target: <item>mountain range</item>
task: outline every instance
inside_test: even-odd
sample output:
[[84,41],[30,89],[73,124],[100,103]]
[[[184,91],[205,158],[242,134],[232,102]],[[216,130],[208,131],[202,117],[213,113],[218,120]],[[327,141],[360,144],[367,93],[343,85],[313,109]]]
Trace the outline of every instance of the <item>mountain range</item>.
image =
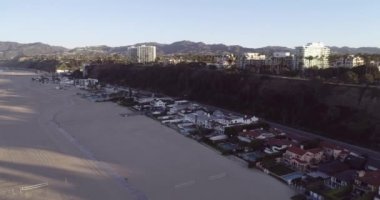
[[[128,47],[133,46],[108,47],[110,46],[99,46],[81,47],[70,49],[58,46],[53,46],[41,43],[34,43],[24,44],[13,42],[0,42],[0,59],[11,59],[16,57],[25,56],[48,55],[56,55],[65,53],[78,54],[111,54],[113,53],[126,54]],[[247,52],[256,52],[268,54],[277,51],[285,51],[294,52],[293,48],[277,46],[270,46],[259,48],[249,48],[237,45],[212,44],[208,44],[201,42],[183,41],[179,41],[170,44],[166,44],[151,42],[135,44],[136,45],[153,45],[157,47],[157,54],[160,55],[187,54],[213,54],[232,53],[237,54]],[[344,47],[338,47],[332,46],[330,51],[334,54],[356,54],[360,53],[367,54],[380,54],[380,48],[374,47],[362,47],[358,48]]]

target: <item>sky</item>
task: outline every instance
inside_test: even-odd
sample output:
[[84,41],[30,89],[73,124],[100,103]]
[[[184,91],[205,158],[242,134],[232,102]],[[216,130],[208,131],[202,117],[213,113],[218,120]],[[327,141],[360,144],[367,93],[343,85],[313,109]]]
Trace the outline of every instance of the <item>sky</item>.
[[291,47],[303,45],[309,42],[323,42],[329,46],[342,46],[359,47],[363,46],[380,47],[380,0],[374,0],[132,0],[0,0],[0,41],[11,41],[23,43],[39,42],[71,48],[75,47],[99,45],[118,46],[130,45],[141,42],[149,42],[170,43],[183,40],[199,41],[212,44],[221,43],[256,48],[266,46],[284,46]]

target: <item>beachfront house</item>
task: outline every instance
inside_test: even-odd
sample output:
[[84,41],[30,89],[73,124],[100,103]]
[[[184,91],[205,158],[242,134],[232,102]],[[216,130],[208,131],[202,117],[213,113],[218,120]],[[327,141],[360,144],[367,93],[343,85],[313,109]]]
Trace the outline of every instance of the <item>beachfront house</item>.
[[194,124],[201,127],[206,128],[211,128],[211,123],[210,123],[212,120],[213,119],[211,115],[203,110],[197,110],[196,112],[192,112],[184,115],[184,120],[185,120]]
[[270,138],[266,141],[265,145],[266,147],[264,151],[264,152],[269,154],[278,153],[278,152],[286,150],[289,147],[295,144],[289,140],[285,139]]
[[376,171],[360,171],[358,172],[354,182],[353,189],[353,194],[357,196],[361,196],[367,193],[372,192],[378,192],[378,190],[380,186],[380,171],[378,170]]
[[180,101],[175,101],[174,104],[168,105],[169,109],[168,114],[176,114],[181,110],[185,109],[190,106],[190,102],[186,100],[178,100]]
[[334,189],[339,188],[346,187],[353,184],[357,173],[357,172],[358,171],[349,169],[335,174],[330,177],[331,178],[326,181],[325,182],[326,186],[327,186]]
[[160,108],[165,109],[166,105],[166,104],[163,100],[159,99],[154,99],[154,100],[150,102],[151,107],[154,108]]
[[263,129],[254,129],[256,130],[252,130],[248,131],[244,130],[238,134],[238,139],[244,142],[250,142],[256,139],[264,140],[267,139],[275,137],[275,134],[274,134],[269,131],[267,131]]
[[259,119],[258,118],[254,116],[251,117],[243,116],[244,117],[232,115],[226,115],[219,111],[215,111],[212,115],[215,119],[215,121],[225,126],[226,127],[234,126],[244,124],[249,124],[258,122]]
[[326,163],[320,164],[318,167],[318,172],[320,172],[328,175],[329,176],[333,176],[333,175],[350,169],[350,167],[349,165],[338,160],[333,160],[333,161]]
[[319,148],[310,149],[306,150],[302,148],[304,147],[290,146],[283,155],[283,162],[288,165],[300,171],[308,171],[312,168],[316,168],[318,163],[322,160],[323,156],[323,150]]
[[326,163],[320,164],[317,171],[316,172],[320,174],[324,174],[327,179],[325,179],[325,185],[330,188],[339,188],[347,186],[352,184],[353,183],[356,172],[356,170],[350,169],[350,167],[348,164],[344,163],[339,160],[333,160],[333,161]]
[[220,134],[224,134],[226,126],[225,128],[225,125],[222,124],[214,120],[213,120],[209,122],[210,124],[211,129],[212,129],[218,133]]
[[249,143],[255,140],[260,136],[260,132],[256,131],[258,130],[254,130],[246,131],[248,130],[243,130],[243,132],[238,133],[238,139],[243,142]]
[[326,141],[322,141],[320,144],[321,147],[324,151],[324,155],[325,153],[326,158],[332,159],[336,159],[343,160],[348,156],[350,152],[348,150],[341,147],[337,145]]

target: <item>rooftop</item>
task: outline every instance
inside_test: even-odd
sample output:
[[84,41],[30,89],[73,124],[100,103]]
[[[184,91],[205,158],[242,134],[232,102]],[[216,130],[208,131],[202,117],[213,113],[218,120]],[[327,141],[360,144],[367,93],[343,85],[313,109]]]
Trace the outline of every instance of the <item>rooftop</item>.
[[318,168],[318,171],[320,171],[329,175],[331,175],[345,171],[350,169],[350,167],[348,165],[337,160],[333,161],[328,163],[320,164]]
[[289,151],[298,155],[303,155],[307,153],[307,152],[314,153],[312,154],[318,153],[322,151],[322,149],[318,148],[311,149],[305,150],[299,147],[295,146],[292,146],[288,148],[287,151]]
[[363,182],[376,186],[380,186],[380,170],[376,170],[378,171],[366,171],[364,175],[361,178],[359,175],[358,179]]
[[334,176],[336,179],[348,182],[353,182],[354,179],[357,172],[356,170],[347,170],[340,172],[334,175]]
[[298,155],[303,155],[307,152],[305,150],[300,148],[296,146],[292,146],[288,148],[287,151],[291,152]]

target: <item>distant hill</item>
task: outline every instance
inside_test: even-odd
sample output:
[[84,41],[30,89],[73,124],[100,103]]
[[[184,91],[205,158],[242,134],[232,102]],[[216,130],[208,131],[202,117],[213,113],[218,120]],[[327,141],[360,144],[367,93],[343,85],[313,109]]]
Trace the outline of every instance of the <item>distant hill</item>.
[[[46,45],[48,44],[38,43],[22,44],[14,42],[0,42],[0,59],[10,59],[21,56],[25,56],[46,55],[67,53],[76,54],[94,55],[95,54],[111,54],[113,53],[126,54],[129,46],[111,47],[103,45],[99,46],[80,47],[71,49],[67,49],[63,47]],[[179,41],[170,44],[166,44],[151,42],[135,44],[136,45],[153,45],[157,47],[157,54],[160,55],[185,54],[218,54],[229,53],[238,54],[246,52],[256,52],[268,54],[278,51],[288,51],[293,53],[295,49],[291,48],[278,46],[270,46],[259,48],[249,48],[237,45],[213,44],[208,44],[201,42],[183,41]],[[330,51],[334,54],[356,54],[360,53],[369,54],[380,54],[380,48],[372,47],[362,47],[358,48],[342,47],[336,47],[332,46]]]
[[362,47],[358,48],[342,47],[337,47],[333,46],[329,48],[331,48],[331,52],[335,54],[360,54],[358,53],[365,54],[380,54],[380,48],[374,47]]
[[41,43],[36,43],[22,44],[14,42],[0,42],[0,59],[11,59],[16,57],[25,56],[47,55],[50,54],[60,54],[66,51],[67,51],[67,49],[63,47],[53,46]]
[[[222,44],[206,44],[202,42],[183,41],[180,41],[169,44],[163,44],[151,42],[149,43],[140,43],[135,45],[153,45],[157,47],[157,53],[161,55],[182,54],[215,54],[232,53],[237,54],[247,52],[251,52],[253,51],[263,53],[270,53],[274,51],[293,51],[292,49],[285,47],[265,47],[256,49],[252,48],[248,48],[237,45],[232,45],[230,46]],[[127,51],[128,45],[123,47],[117,47],[112,49],[112,52],[119,53],[123,53]]]
[[[246,52],[254,52],[267,53],[271,53],[275,51],[293,51],[292,49],[285,47],[270,47],[256,48],[258,49],[244,47],[237,45],[230,45],[230,46],[223,44],[206,44],[202,42],[193,42],[184,40],[184,41],[175,42],[170,44],[164,44],[152,42],[140,43],[135,45],[153,45],[157,47],[157,54],[163,55],[178,54],[218,54],[229,53],[238,54]],[[122,47],[118,47],[112,48],[111,52],[116,53],[125,53],[129,46],[124,46]]]

